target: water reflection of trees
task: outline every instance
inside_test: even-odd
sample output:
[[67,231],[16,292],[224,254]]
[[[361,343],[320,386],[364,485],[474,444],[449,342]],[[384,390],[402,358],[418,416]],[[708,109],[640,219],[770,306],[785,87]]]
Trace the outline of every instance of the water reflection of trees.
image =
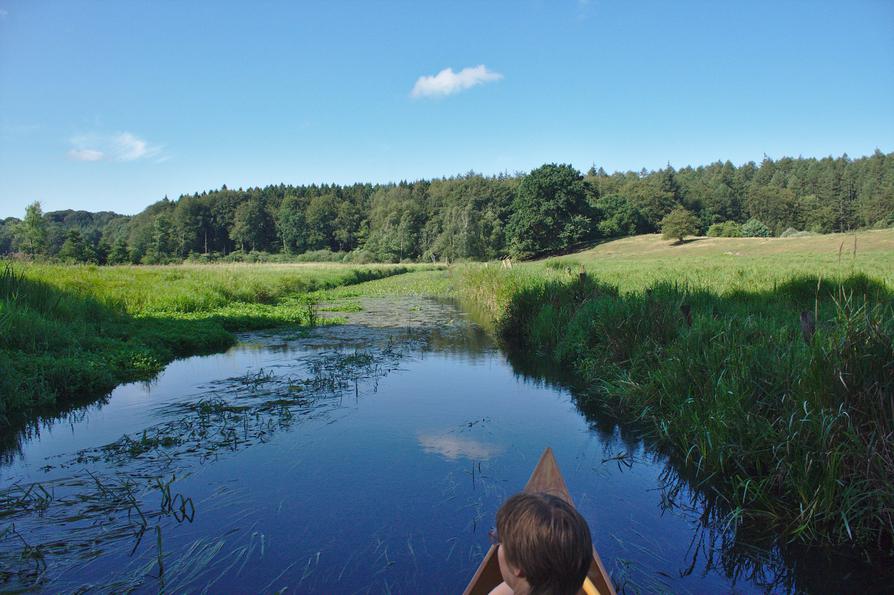
[[496,348],[493,339],[482,329],[476,325],[464,324],[453,329],[434,329],[430,334],[427,345],[427,350],[450,356],[455,356],[465,361],[477,362],[485,360],[493,354]]
[[[618,418],[587,388],[576,383],[573,376],[531,353],[522,353],[508,349],[507,355],[517,377],[534,384],[569,390],[575,406],[607,452],[617,449],[619,440],[626,451],[608,458],[626,466],[637,463],[631,453],[643,453],[652,461],[663,465],[657,488],[657,505],[662,511],[680,513],[691,522],[692,536],[687,555],[678,571],[681,578],[697,573],[703,576],[715,572],[727,578],[732,584],[745,583],[767,592],[805,593],[824,592],[890,592],[894,581],[894,568],[888,559],[868,559],[865,553],[846,548],[817,548],[782,541],[763,527],[759,518],[747,518],[741,509],[731,507],[709,478],[701,477],[691,469],[669,458],[639,424]],[[632,581],[625,590],[653,590],[648,586]],[[625,581],[626,571],[622,568],[618,572],[621,584]]]
[[98,399],[94,396],[87,398],[67,401],[63,406],[44,407],[31,412],[27,415],[18,414],[9,418],[4,426],[0,426],[0,469],[10,465],[23,455],[23,443],[39,439],[42,433],[62,424],[73,425],[82,423],[92,413],[98,411],[110,401],[108,393]]

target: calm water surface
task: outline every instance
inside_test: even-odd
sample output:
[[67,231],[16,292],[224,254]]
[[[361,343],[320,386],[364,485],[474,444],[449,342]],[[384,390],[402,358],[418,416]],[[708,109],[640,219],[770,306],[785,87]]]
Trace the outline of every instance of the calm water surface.
[[349,314],[349,324],[316,328],[310,335],[248,335],[226,353],[174,361],[154,382],[122,385],[105,400],[6,438],[0,480],[6,510],[0,515],[0,590],[30,586],[52,592],[94,591],[335,592],[459,593],[488,547],[487,533],[500,502],[523,486],[545,446],[553,447],[575,502],[591,526],[596,546],[619,588],[633,592],[735,592],[847,590],[841,576],[865,582],[870,569],[850,560],[766,549],[731,536],[661,456],[652,454],[633,432],[582,412],[568,389],[519,373],[483,332],[452,305],[421,299],[365,300],[363,313]]

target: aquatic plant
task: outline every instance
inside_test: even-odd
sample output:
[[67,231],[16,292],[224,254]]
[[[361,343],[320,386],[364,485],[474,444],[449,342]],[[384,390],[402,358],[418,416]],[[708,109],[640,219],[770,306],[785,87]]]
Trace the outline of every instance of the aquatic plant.
[[0,370],[0,425],[12,414],[67,402],[90,395],[97,399],[123,381],[151,378],[175,357],[218,351],[234,343],[233,332],[280,326],[312,326],[318,322],[315,291],[405,273],[408,267],[375,265],[359,267],[339,265],[189,265],[162,267],[107,267],[6,263],[0,263]]
[[[495,329],[510,349],[534,353],[570,369],[584,386],[581,406],[608,410],[625,419],[638,421],[656,443],[684,468],[691,469],[698,482],[710,480],[741,527],[758,528],[806,543],[851,544],[873,549],[890,547],[894,536],[894,460],[892,456],[894,373],[894,313],[889,286],[863,274],[845,274],[836,278],[793,277],[744,290],[734,277],[726,289],[687,282],[658,281],[644,289],[626,290],[565,268],[534,265],[507,271],[469,267],[461,277],[462,294],[490,315]],[[802,323],[805,311],[813,321],[808,333]]]
[[[394,370],[411,349],[418,349],[424,337],[415,333],[405,334],[406,340],[399,340],[389,333],[381,333],[381,340],[370,347],[318,352],[296,361],[284,371],[259,369],[212,384],[196,397],[161,409],[162,421],[97,448],[85,449],[47,467],[70,470],[71,476],[25,485],[13,484],[0,492],[0,589],[35,588],[70,566],[78,564],[85,551],[98,555],[105,548],[122,548],[133,555],[132,568],[90,588],[98,590],[135,589],[150,579],[156,580],[161,590],[185,589],[200,575],[212,585],[239,563],[244,567],[257,546],[255,532],[247,545],[224,551],[225,539],[201,538],[173,556],[163,548],[162,526],[193,522],[199,512],[197,502],[176,487],[191,468],[270,440],[276,433],[313,420],[326,421],[342,404],[342,396],[374,390],[379,379]],[[154,531],[155,553],[147,559],[147,548]],[[60,531],[65,531],[66,539],[59,540]],[[315,565],[306,566],[307,577]],[[143,544],[142,555],[133,556]]]

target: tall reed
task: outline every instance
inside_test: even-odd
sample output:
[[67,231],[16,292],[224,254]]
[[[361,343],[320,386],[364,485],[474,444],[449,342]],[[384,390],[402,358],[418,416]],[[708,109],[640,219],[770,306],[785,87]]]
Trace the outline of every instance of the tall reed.
[[105,394],[120,382],[150,378],[176,357],[219,350],[234,343],[232,332],[284,325],[311,325],[317,323],[315,301],[310,292],[405,273],[407,266],[282,265],[192,265],[161,267],[106,267],[0,263],[0,427],[8,415]]
[[[724,292],[664,281],[642,290],[625,292],[573,270],[540,269],[512,272],[468,268],[461,278],[461,294],[491,314],[495,329],[511,349],[520,349],[551,360],[573,371],[586,387],[579,398],[593,406],[642,423],[656,445],[719,491],[741,522],[809,543],[891,546],[894,529],[894,313],[889,288],[861,273],[833,280],[799,276],[763,289]],[[806,338],[801,325],[802,311],[816,317],[815,331]]]

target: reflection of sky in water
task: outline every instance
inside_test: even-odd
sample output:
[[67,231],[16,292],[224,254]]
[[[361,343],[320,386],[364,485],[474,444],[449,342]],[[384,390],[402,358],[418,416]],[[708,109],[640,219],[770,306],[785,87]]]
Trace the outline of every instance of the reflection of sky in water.
[[[124,385],[115,390],[109,403],[48,426],[22,444],[21,454],[1,470],[0,488],[16,480],[45,482],[91,471],[111,475],[135,471],[85,463],[61,468],[78,450],[100,446],[171,419],[171,408],[203,398],[226,398],[255,406],[289,397],[287,406],[250,413],[223,429],[234,445],[208,456],[180,455],[174,490],[196,502],[196,519],[190,524],[161,519],[165,555],[170,566],[168,590],[195,591],[214,579],[213,592],[252,592],[282,589],[298,592],[460,592],[488,546],[486,533],[502,500],[522,488],[544,447],[552,445],[574,501],[592,528],[595,544],[611,573],[630,590],[688,592],[785,590],[773,582],[774,571],[801,563],[787,559],[765,567],[760,550],[745,543],[739,554],[723,557],[706,549],[699,510],[667,505],[664,458],[651,456],[635,435],[605,420],[584,418],[566,390],[520,375],[481,333],[465,325],[454,309],[428,302],[399,301],[375,306],[380,317],[397,316],[398,324],[374,333],[360,323],[319,329],[313,338],[296,340],[274,334],[260,335],[226,353],[176,361],[154,383]],[[158,590],[154,569],[138,575],[157,555],[154,535],[135,546],[128,534],[120,542],[89,544],[92,560],[49,571],[57,580],[47,590],[65,591],[135,573],[142,590]],[[308,361],[341,361],[370,349],[400,351],[403,344],[411,350],[402,358],[378,357],[361,371],[349,370],[349,386],[314,400],[312,391],[288,389],[308,373]],[[275,379],[246,397],[227,388],[226,379],[262,371]],[[800,566],[815,585],[829,586],[849,568]],[[35,517],[20,527],[32,541],[53,530],[46,519]],[[147,511],[158,507],[158,492],[140,493]],[[438,326],[432,340],[421,341],[425,324]],[[78,535],[65,526],[52,537],[71,539]],[[674,498],[685,504],[692,494],[685,486]],[[411,342],[397,338],[410,327]],[[193,569],[177,576],[177,567]],[[340,372],[323,366],[326,375]],[[105,530],[101,522],[92,531]]]
[[419,434],[418,439],[420,445],[425,452],[431,454],[437,454],[449,460],[464,458],[476,461],[486,461],[503,452],[505,448],[495,444],[486,443],[476,439],[447,434]]

